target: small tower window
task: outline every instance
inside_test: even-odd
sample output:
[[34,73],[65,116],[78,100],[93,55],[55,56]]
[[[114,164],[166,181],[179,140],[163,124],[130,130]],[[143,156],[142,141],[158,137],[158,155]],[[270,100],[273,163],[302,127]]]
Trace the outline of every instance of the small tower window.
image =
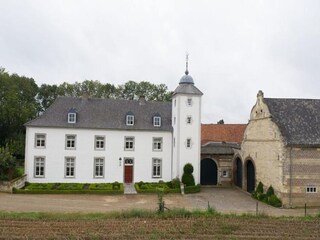
[[126,117],[126,125],[133,126],[134,124],[134,115],[129,115],[129,113]]
[[76,123],[76,113],[68,113],[68,123]]
[[160,127],[161,125],[161,117],[159,116],[154,116],[153,119],[153,125],[156,127]]
[[186,124],[191,124],[192,122],[192,117],[191,116],[187,116],[186,122],[188,123]]
[[192,98],[188,98],[187,100],[187,104],[188,106],[192,106]]
[[186,142],[186,146],[187,148],[191,148],[191,138],[188,138]]

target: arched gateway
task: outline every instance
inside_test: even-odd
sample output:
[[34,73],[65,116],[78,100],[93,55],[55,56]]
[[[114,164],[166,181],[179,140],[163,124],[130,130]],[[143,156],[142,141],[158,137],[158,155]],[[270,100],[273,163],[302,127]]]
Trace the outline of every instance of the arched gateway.
[[250,193],[254,191],[255,189],[255,168],[253,163],[252,160],[248,160],[246,163],[247,186],[247,192],[251,192]]
[[218,177],[217,170],[217,165],[215,161],[211,159],[207,158],[201,160],[201,177],[200,181],[201,185],[217,185],[217,175]]
[[242,162],[240,158],[236,158],[234,168],[235,166],[235,171],[234,184],[239,187],[242,188]]

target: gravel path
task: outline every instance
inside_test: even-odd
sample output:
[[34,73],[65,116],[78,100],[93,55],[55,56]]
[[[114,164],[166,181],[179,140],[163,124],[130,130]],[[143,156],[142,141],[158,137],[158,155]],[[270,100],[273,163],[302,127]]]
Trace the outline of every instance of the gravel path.
[[[35,212],[103,212],[125,210],[134,209],[132,208],[155,210],[157,209],[157,194],[146,194],[110,196],[102,195],[76,195],[62,194],[56,195],[14,194],[0,193],[0,211]],[[185,195],[175,194],[169,194],[164,196],[166,207],[171,208],[202,209],[207,209],[208,204],[219,212],[228,213],[256,213],[256,201],[243,191],[233,188],[203,188],[201,193]],[[259,202],[258,208],[260,213],[264,213],[268,215],[277,216],[304,216],[304,209],[278,209]],[[320,214],[320,209],[308,209],[307,214]]]

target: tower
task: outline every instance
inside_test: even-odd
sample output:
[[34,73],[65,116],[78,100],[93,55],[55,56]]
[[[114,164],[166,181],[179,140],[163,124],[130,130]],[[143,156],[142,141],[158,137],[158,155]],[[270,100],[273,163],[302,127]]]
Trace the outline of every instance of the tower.
[[172,101],[172,115],[173,137],[173,171],[172,175],[181,178],[183,173],[183,168],[187,163],[191,163],[195,169],[193,173],[196,184],[200,182],[200,161],[201,139],[201,97],[203,94],[194,84],[193,78],[189,75],[188,66],[188,54],[186,60],[186,68],[185,75],[180,79],[179,86],[174,90]]

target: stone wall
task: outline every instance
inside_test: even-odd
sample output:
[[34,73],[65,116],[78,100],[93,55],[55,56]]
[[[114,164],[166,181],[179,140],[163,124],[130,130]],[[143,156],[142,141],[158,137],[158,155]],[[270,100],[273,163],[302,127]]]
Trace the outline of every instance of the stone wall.
[[9,192],[11,193],[13,188],[15,188],[19,189],[25,186],[26,178],[27,175],[24,175],[20,177],[10,181],[1,181],[0,184],[0,192]]
[[[283,200],[285,205],[289,207],[304,206],[305,202],[309,206],[320,206],[320,195],[319,191],[320,181],[320,148],[289,148],[288,146],[287,151],[288,160],[287,163],[284,167],[284,185],[289,190],[282,194]],[[307,193],[307,187],[316,187],[318,192],[311,193]]]

